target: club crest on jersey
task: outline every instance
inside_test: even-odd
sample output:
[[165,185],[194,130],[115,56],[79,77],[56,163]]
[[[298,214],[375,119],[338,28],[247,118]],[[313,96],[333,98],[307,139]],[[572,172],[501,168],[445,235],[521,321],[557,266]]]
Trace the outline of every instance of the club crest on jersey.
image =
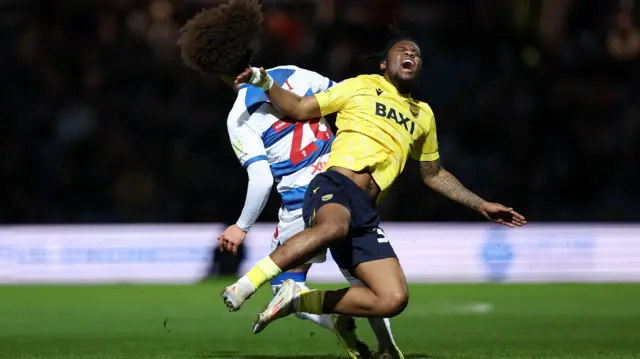
[[399,125],[402,125],[412,136],[415,129],[415,122],[411,121],[411,119],[395,109],[391,107],[388,108],[387,106],[381,103],[375,102],[376,106],[375,113],[377,116],[384,117],[388,119],[393,120]]
[[420,110],[418,106],[414,103],[410,103],[409,105],[410,107],[410,111],[412,115],[414,118],[418,118],[419,116],[419,112]]

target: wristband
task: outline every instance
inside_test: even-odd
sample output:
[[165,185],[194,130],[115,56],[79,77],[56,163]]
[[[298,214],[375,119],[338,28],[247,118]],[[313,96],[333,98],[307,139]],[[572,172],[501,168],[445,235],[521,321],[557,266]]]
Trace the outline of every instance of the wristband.
[[263,76],[259,68],[252,67],[252,74],[249,83],[255,86],[260,87],[263,91],[267,91],[273,86],[274,82],[273,78],[267,73],[267,75]]

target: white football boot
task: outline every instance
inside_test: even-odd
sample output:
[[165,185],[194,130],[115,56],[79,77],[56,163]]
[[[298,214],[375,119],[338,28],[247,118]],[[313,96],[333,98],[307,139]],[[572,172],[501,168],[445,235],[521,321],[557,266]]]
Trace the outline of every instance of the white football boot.
[[257,320],[254,324],[253,332],[257,334],[266,328],[266,326],[275,320],[288,316],[296,312],[294,302],[297,296],[302,290],[294,281],[289,279],[282,282],[282,286],[281,287],[271,300],[263,312],[260,313]]
[[240,283],[237,282],[232,285],[227,287],[221,292],[221,296],[225,304],[230,311],[238,311],[241,307],[246,299],[248,299],[256,291],[252,288],[248,288],[246,284],[244,286]]

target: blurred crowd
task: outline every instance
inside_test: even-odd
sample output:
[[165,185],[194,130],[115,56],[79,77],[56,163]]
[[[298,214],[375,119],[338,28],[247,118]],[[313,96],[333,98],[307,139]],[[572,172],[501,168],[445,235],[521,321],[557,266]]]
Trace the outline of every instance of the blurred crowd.
[[[389,36],[386,26],[395,18],[421,46],[425,70],[414,97],[430,103],[436,115],[443,165],[480,196],[514,207],[533,221],[632,221],[640,218],[640,126],[640,34],[634,1],[508,0],[424,1],[360,0],[264,1],[264,33],[256,45],[255,64],[267,67],[289,63],[315,70],[337,81],[358,74],[360,56],[383,49]],[[218,1],[158,0],[70,0],[50,1],[8,0],[3,2],[0,20],[4,35],[0,43],[1,77],[0,118],[0,221],[7,223],[184,222],[235,221],[245,200],[246,174],[230,147],[225,122],[235,94],[218,80],[205,78],[182,65],[176,43],[179,27],[201,8],[217,5]],[[477,221],[480,217],[424,189],[416,165],[411,162],[380,208],[385,221]],[[275,193],[260,219],[275,220],[279,201]]]

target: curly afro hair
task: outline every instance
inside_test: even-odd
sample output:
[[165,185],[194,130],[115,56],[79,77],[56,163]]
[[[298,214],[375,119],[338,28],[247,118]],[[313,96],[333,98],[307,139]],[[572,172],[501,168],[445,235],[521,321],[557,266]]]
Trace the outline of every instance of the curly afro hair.
[[263,19],[260,0],[230,0],[228,4],[224,4],[210,9],[203,10],[188,21],[180,30],[180,36],[178,41],[181,51],[181,56],[186,65],[199,71],[204,74],[229,75],[235,75],[240,73],[248,66],[252,53],[250,45],[261,31]]

